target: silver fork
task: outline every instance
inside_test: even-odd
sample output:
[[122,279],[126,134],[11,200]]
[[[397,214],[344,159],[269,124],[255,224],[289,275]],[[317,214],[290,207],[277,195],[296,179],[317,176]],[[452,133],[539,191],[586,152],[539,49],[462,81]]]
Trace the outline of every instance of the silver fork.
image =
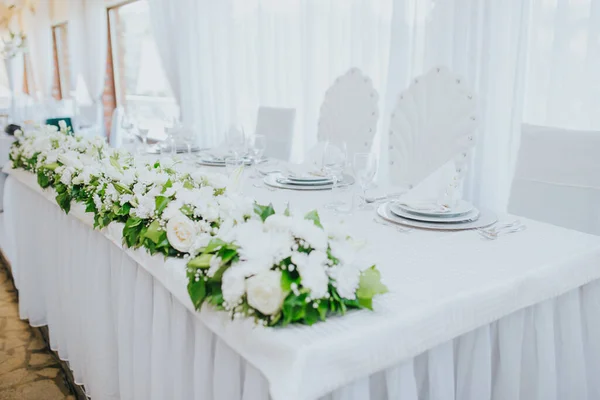
[[498,226],[494,226],[493,228],[488,230],[482,229],[478,229],[478,233],[484,238],[489,240],[493,240],[497,239],[501,235],[508,234],[520,232],[528,228],[518,220],[511,223],[502,224]]

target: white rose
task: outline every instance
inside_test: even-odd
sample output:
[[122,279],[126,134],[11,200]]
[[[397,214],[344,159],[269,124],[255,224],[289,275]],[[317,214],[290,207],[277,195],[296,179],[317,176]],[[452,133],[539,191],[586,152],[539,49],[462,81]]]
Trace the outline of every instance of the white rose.
[[196,229],[193,221],[188,218],[185,215],[182,214],[170,219],[166,226],[167,238],[172,247],[181,252],[188,252],[195,239],[196,233]]
[[246,289],[248,304],[260,312],[265,315],[273,315],[281,309],[284,299],[284,293],[281,287],[281,271],[267,270],[251,277],[246,280]]

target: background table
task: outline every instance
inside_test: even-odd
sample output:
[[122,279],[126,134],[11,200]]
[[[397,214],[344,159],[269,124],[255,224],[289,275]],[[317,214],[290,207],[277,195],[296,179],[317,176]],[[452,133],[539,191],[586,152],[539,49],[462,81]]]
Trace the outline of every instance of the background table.
[[[93,399],[268,399],[311,399],[326,395],[333,399],[579,399],[600,397],[600,346],[600,285],[593,281],[600,276],[600,238],[529,221],[527,231],[493,241],[484,241],[474,232],[453,233],[414,231],[407,235],[372,222],[372,213],[359,213],[345,222],[349,233],[369,240],[368,257],[378,264],[390,293],[377,299],[374,312],[360,311],[310,327],[295,326],[282,329],[255,328],[249,321],[229,321],[225,314],[205,309],[202,313],[194,313],[185,289],[184,262],[152,257],[142,250],[121,250],[120,226],[116,224],[101,232],[91,230],[89,216],[76,206],[67,217],[53,202],[53,193],[40,191],[33,175],[16,170],[6,184],[6,220],[9,235],[8,252],[19,291],[21,316],[35,326],[49,324],[51,345],[63,359],[68,359],[78,382],[83,383]],[[292,207],[309,208],[327,201],[321,194],[260,190],[249,185],[247,192],[260,201],[270,200],[280,205],[292,198]]]

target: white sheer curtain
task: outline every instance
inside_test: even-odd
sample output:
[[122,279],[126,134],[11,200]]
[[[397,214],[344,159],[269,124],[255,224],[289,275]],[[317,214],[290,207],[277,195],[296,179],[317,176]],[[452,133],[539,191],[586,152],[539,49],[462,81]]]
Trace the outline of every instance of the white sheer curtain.
[[[523,114],[528,123],[561,125],[570,128],[597,128],[600,121],[600,92],[600,0],[328,0],[320,1],[230,0],[219,2],[204,0],[181,0],[176,10],[167,0],[151,0],[154,15],[159,12],[177,22],[177,29],[170,29],[160,41],[162,55],[177,73],[169,73],[179,84],[179,99],[184,117],[199,124],[203,145],[216,145],[230,122],[239,122],[252,131],[258,105],[271,105],[297,108],[297,117],[294,155],[297,160],[314,143],[319,107],[325,91],[335,78],[352,66],[360,68],[372,78],[380,96],[380,128],[382,165],[386,166],[386,134],[390,113],[398,94],[416,76],[436,65],[445,65],[462,75],[478,94],[481,107],[479,137],[470,175],[465,186],[465,195],[478,204],[502,210],[506,207]],[[159,17],[156,32],[166,32]]]
[[177,10],[180,5],[178,2],[163,0],[148,0],[150,13],[151,24],[161,61],[172,91],[178,103],[181,104],[180,97],[181,90],[180,87],[182,83],[180,79],[178,57],[184,58],[185,54],[180,54],[177,50],[180,43],[179,30],[172,28],[179,23],[176,19],[177,14]]
[[28,11],[24,15],[24,29],[27,36],[27,42],[29,54],[31,62],[32,74],[34,81],[37,98],[41,100],[51,96],[53,72],[52,59],[52,36],[50,6],[50,2],[40,2],[34,14]]
[[79,106],[89,106],[95,109],[95,120],[93,121],[103,133],[104,128],[103,117],[102,97],[104,86],[106,70],[108,27],[106,2],[94,0],[73,1],[69,6],[69,20],[68,35],[71,69],[71,78],[76,88],[76,97]]
[[[241,123],[249,132],[254,129],[257,110],[260,105],[296,108],[296,132],[293,156],[298,160],[306,148],[315,143],[318,111],[325,92],[334,79],[355,65],[372,78],[378,91],[382,93],[386,85],[389,48],[389,36],[392,0],[362,1],[333,0],[323,1],[230,0],[217,2],[210,0],[180,0],[175,11],[176,29],[170,26],[168,45],[175,49],[178,66],[181,111],[184,119],[194,121],[200,129],[202,145],[217,145],[222,139],[223,133],[232,122]],[[153,12],[169,7],[166,0],[152,0]],[[168,53],[161,49],[163,58]]]
[[524,119],[527,123],[571,129],[588,130],[600,130],[600,0],[533,0],[529,32],[531,44],[526,78]]

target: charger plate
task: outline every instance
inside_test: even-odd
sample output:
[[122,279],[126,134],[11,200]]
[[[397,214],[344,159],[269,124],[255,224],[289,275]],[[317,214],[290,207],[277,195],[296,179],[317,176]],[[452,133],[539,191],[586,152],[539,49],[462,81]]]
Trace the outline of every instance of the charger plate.
[[390,202],[387,202],[380,205],[377,210],[377,214],[386,221],[409,227],[426,229],[450,231],[466,230],[470,229],[483,228],[487,227],[497,222],[497,216],[493,211],[486,209],[480,209],[479,218],[465,222],[453,223],[446,222],[442,223],[426,222],[407,219],[395,215],[390,209]]
[[[331,184],[317,184],[311,183],[303,184],[299,182],[293,183],[285,183],[285,181],[281,181],[282,175],[278,173],[273,173],[265,176],[263,181],[267,185],[275,188],[306,191],[309,190],[315,191],[316,190],[329,190],[334,186]],[[342,182],[338,183],[340,187],[348,186],[354,183],[354,179],[352,176],[344,174]]]

